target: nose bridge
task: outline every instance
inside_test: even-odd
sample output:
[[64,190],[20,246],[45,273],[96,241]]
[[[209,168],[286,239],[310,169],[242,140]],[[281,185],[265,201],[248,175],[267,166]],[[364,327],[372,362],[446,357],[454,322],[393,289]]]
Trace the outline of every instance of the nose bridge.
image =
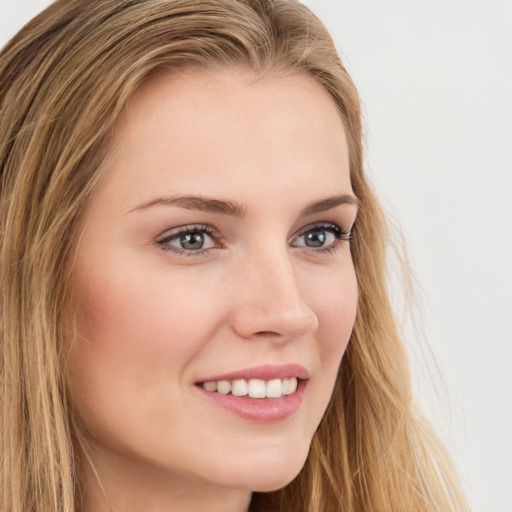
[[264,334],[273,334],[280,337],[296,337],[310,330],[316,330],[318,323],[317,317],[309,305],[301,287],[293,261],[288,248],[268,245],[251,253],[241,263],[239,270],[239,282],[240,286],[237,295],[234,326],[237,331],[245,337]]

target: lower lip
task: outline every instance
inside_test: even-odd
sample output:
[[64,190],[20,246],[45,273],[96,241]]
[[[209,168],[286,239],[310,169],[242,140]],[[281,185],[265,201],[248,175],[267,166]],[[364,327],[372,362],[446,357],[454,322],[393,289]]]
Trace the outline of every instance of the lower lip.
[[235,396],[230,394],[224,395],[220,393],[205,391],[202,387],[197,387],[198,391],[205,397],[220,407],[246,420],[261,423],[271,423],[287,419],[295,413],[300,407],[303,400],[306,381],[300,380],[298,383],[297,389],[293,394],[277,398],[252,398],[248,396]]

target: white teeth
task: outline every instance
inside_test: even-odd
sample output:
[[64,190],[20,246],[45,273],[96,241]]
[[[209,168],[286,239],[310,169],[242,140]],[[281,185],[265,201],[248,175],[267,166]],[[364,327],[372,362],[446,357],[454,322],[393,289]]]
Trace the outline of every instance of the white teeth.
[[256,379],[251,379],[248,383],[248,393],[250,397],[255,398],[265,398],[266,394],[266,386],[264,380]]
[[277,398],[282,396],[282,383],[280,379],[275,379],[268,381],[266,384],[266,396],[270,398]]
[[248,385],[246,380],[241,379],[239,380],[233,380],[232,383],[231,389],[231,393],[236,396],[244,396],[248,394]]
[[217,390],[217,382],[213,381],[209,381],[211,382],[205,382],[203,386],[206,391],[208,391],[213,392]]
[[232,381],[209,381],[202,384],[204,390],[211,392],[216,392],[226,395],[230,393],[235,396],[244,396],[248,395],[252,398],[278,398],[292,394],[296,391],[298,382],[297,378],[273,379],[267,381],[260,379],[252,379],[248,380],[242,379],[236,379]]
[[228,394],[231,390],[231,382],[227,381],[218,381],[217,384],[217,391],[222,394]]
[[289,395],[295,392],[297,388],[297,379],[293,378],[286,378],[288,379],[283,379],[282,388],[282,392],[284,396]]

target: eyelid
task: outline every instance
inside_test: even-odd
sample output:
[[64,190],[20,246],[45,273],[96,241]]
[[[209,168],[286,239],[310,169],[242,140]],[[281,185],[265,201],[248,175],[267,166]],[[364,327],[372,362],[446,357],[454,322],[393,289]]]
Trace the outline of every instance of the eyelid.
[[186,224],[173,228],[167,229],[160,235],[156,239],[157,242],[161,242],[170,238],[178,236],[185,233],[196,232],[204,232],[217,238],[221,239],[221,234],[216,229],[209,225],[203,224]]
[[299,237],[302,236],[308,232],[317,229],[323,229],[327,230],[331,229],[340,235],[342,240],[346,237],[350,237],[352,232],[352,225],[348,230],[344,230],[341,226],[334,222],[324,221],[320,221],[306,226],[302,228],[298,231],[290,238],[289,242],[290,242]]
[[[213,249],[217,249],[222,247],[223,236],[217,229],[210,225],[204,224],[188,224],[168,229],[156,238],[155,242],[161,250],[172,252],[180,256],[200,256],[206,254]],[[352,225],[348,230],[344,230],[340,225],[334,222],[326,221],[319,221],[308,225],[302,228],[293,235],[287,242],[293,247],[305,247],[313,252],[318,253],[326,252],[335,250],[341,242],[350,242],[352,231]],[[173,245],[169,242],[178,238],[183,234],[193,233],[195,232],[202,232],[212,239],[214,246],[194,250],[181,248]],[[325,246],[321,246],[317,248],[292,244],[295,240],[314,230],[333,231],[336,241]]]
[[[166,252],[172,252],[180,256],[199,256],[204,254],[213,249],[221,247],[223,238],[220,232],[215,228],[209,225],[203,224],[188,224],[172,228],[167,230],[155,239],[155,243],[159,246],[160,249]],[[180,235],[195,232],[202,232],[211,238],[216,246],[213,247],[203,248],[195,250],[188,250],[169,244],[170,240],[178,239]]]
[[[346,244],[350,244],[352,231],[351,233],[352,226],[349,230],[343,230],[338,223],[322,221],[304,227],[295,234],[288,243],[295,249],[305,251],[310,254],[318,256],[318,257],[336,253]],[[325,245],[316,246],[309,246],[304,240],[304,243],[297,243],[298,240],[308,233],[315,231],[328,231],[334,239]]]

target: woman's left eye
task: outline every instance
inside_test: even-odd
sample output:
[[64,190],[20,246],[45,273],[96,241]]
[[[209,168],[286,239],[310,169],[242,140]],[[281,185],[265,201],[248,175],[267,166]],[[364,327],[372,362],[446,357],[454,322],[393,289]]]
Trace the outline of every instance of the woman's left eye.
[[335,249],[340,241],[350,241],[350,230],[345,231],[335,224],[320,224],[304,229],[299,235],[295,237],[291,243],[292,247],[307,247],[318,251]]
[[181,254],[189,254],[191,255],[201,253],[202,251],[217,247],[219,247],[215,240],[213,230],[207,226],[192,226],[188,227],[179,228],[171,232],[166,234],[165,238],[158,240],[158,244],[165,250],[169,250]]

